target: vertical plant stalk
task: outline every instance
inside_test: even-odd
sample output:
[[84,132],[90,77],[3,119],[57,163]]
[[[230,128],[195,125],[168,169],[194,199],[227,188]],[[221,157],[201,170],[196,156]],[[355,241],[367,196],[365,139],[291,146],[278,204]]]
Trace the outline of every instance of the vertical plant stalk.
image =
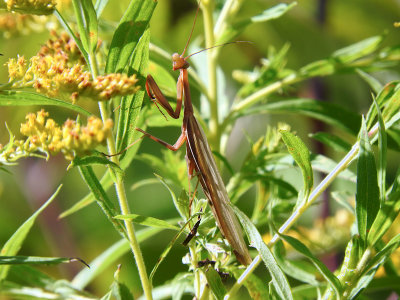
[[[214,151],[220,152],[220,142],[219,115],[217,97],[217,90],[216,61],[217,57],[216,57],[214,49],[210,49],[207,53],[208,81],[208,99],[210,107],[209,140],[211,147]],[[214,46],[215,44],[213,13],[214,4],[212,0],[203,0],[201,6],[203,11],[204,27],[205,34],[206,48]]]
[[190,260],[193,268],[194,276],[194,287],[195,295],[196,299],[199,299],[201,295],[200,296],[201,291],[200,272],[198,268],[198,259],[195,246],[191,246],[189,247],[190,255]]
[[[126,229],[129,242],[138,270],[144,293],[147,300],[152,300],[152,287],[149,279],[141,250],[135,232],[133,224],[131,221],[125,219],[124,224]],[[121,176],[115,176],[116,179],[115,184],[118,201],[120,206],[121,214],[124,215],[130,214],[129,206],[126,195],[124,183]],[[111,160],[118,165],[120,164],[118,156],[112,154],[116,154],[116,147],[112,133],[111,136],[107,138],[107,144],[108,150],[111,155]],[[91,63],[90,67],[93,78],[98,77],[98,72],[97,61],[94,53],[90,53],[89,58]],[[105,101],[99,101],[99,108],[103,122],[104,121],[109,118],[109,113]]]

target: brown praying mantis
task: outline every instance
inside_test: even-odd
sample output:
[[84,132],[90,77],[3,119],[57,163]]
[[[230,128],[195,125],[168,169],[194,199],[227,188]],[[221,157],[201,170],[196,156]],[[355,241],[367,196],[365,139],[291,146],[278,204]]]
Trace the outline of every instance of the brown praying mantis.
[[[153,140],[173,151],[178,150],[186,141],[186,157],[189,179],[197,175],[210,206],[218,226],[220,230],[231,246],[236,257],[241,264],[248,265],[252,262],[247,246],[243,238],[243,233],[237,218],[230,204],[229,198],[206,137],[202,129],[194,115],[188,78],[188,72],[189,64],[187,60],[190,56],[184,57],[189,42],[194,28],[192,28],[188,41],[181,55],[175,52],[172,56],[173,64],[173,70],[179,70],[180,74],[177,83],[177,103],[174,111],[171,106],[163,94],[151,75],[147,75],[146,86],[147,93],[154,103],[161,105],[168,114],[175,119],[179,118],[182,106],[182,101],[184,102],[183,119],[181,130],[181,134],[173,146],[139,128],[135,128]],[[197,11],[193,27],[196,21],[198,10]]]

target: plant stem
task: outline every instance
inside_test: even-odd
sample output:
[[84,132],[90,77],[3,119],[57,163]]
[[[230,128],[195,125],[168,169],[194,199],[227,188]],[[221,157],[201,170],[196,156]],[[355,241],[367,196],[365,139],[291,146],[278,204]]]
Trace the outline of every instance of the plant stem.
[[[357,155],[359,148],[359,144],[355,143],[349,152],[327,176],[320,183],[313,191],[310,195],[307,201],[301,206],[296,209],[285,223],[278,230],[279,234],[276,233],[267,245],[271,247],[276,243],[279,238],[280,233],[283,234],[289,230],[289,229],[306,210],[317,200],[319,196],[343,170],[347,168],[348,166]],[[262,260],[259,254],[247,268],[234,285],[224,299],[226,300],[231,298],[232,295],[234,295],[248,277],[256,268]]]
[[[219,152],[220,150],[220,143],[219,116],[217,98],[217,87],[216,64],[216,57],[214,49],[210,49],[207,53],[208,81],[209,98],[208,99],[210,107],[209,135],[210,146],[213,150]],[[213,28],[214,24],[213,19],[213,1],[209,0],[203,0],[202,3],[203,16],[204,22],[204,26],[206,45],[207,48],[214,46],[215,42],[214,32]]]
[[[129,242],[138,270],[144,293],[147,300],[152,300],[152,288],[146,269],[142,253],[135,232],[134,227],[132,222],[125,220],[124,222]],[[118,201],[120,206],[121,214],[124,215],[130,214],[129,206],[126,195],[124,184],[121,176],[115,176],[115,184]],[[94,53],[90,53],[89,56],[91,72],[93,77],[94,78],[98,76],[98,70],[96,58]],[[103,101],[99,101],[99,107],[100,113],[103,121],[109,118],[109,112],[106,103]],[[116,147],[112,133],[107,139],[108,152],[112,155],[116,153]],[[111,161],[118,165],[120,164],[118,156],[111,156]]]
[[195,278],[194,279],[194,284],[195,296],[198,300],[200,298],[201,288],[200,276],[198,268],[198,261],[197,257],[196,248],[195,246],[191,246],[189,247],[190,253],[190,259],[192,266]]

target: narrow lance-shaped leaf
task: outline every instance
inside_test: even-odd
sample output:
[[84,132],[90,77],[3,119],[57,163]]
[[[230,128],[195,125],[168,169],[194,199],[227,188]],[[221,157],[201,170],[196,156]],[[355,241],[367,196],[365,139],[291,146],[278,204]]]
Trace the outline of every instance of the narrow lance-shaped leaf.
[[281,235],[281,238],[292,246],[295,250],[299,252],[308,258],[315,266],[319,270],[321,274],[330,284],[334,290],[338,298],[341,294],[342,289],[341,284],[335,275],[331,272],[329,270],[319,259],[315,257],[307,247],[298,240],[292,237],[284,235]]
[[157,262],[153,268],[149,277],[151,281],[153,277],[158,268],[161,263],[165,258],[168,254],[172,248],[176,241],[179,237],[184,231],[187,225],[196,217],[201,213],[196,213],[195,215],[194,213],[182,227],[170,242],[166,248],[164,250],[157,261]]
[[261,14],[236,22],[232,24],[223,32],[221,37],[218,37],[218,41],[217,44],[225,43],[225,42],[233,40],[239,34],[246,29],[246,27],[254,23],[259,23],[268,21],[279,18],[291,9],[298,3],[293,2],[289,4],[284,3],[280,3],[268,9],[264,10]]
[[320,283],[316,279],[315,273],[315,269],[313,267],[312,270],[314,272],[311,272],[299,267],[286,257],[285,256],[285,249],[282,241],[278,240],[274,247],[274,254],[280,266],[285,273],[301,282],[307,283],[311,285],[317,285]]
[[75,258],[53,257],[48,257],[26,256],[0,256],[0,265],[14,265],[19,264],[40,265],[53,265],[63,263],[69,263],[73,262],[78,261],[82,262],[82,260]]
[[90,166],[80,166],[78,167],[83,179],[84,179],[94,196],[96,201],[103,211],[109,220],[114,226],[117,231],[124,235],[126,234],[124,228],[119,220],[115,220],[113,217],[117,215],[116,210],[113,204],[110,200],[107,195],[97,178],[93,170]]
[[[118,260],[125,254],[130,250],[129,241],[124,238],[111,246],[89,263],[90,269],[85,268],[75,276],[71,282],[74,287],[78,289],[83,289],[91,282],[111,266],[115,265]],[[135,232],[139,243],[149,239],[162,230],[161,228],[146,228]]]
[[382,88],[382,84],[375,78],[369,74],[365,72],[360,69],[356,69],[356,71],[364,81],[366,81],[369,85],[373,91],[373,92],[378,93]]
[[[89,192],[89,193],[76,203],[70,208],[65,211],[61,214],[60,214],[59,218],[64,218],[84,208],[94,202],[95,200],[93,193]],[[104,191],[107,191],[113,184],[112,176],[111,176],[110,172],[108,172],[104,174],[103,178],[99,181],[101,186],[103,187]]]
[[[124,97],[121,100],[121,105],[118,123],[117,133],[116,135],[117,149],[121,150],[137,140],[141,134],[135,130],[140,114],[142,104],[145,92],[144,90],[146,74],[149,58],[149,50],[148,50],[150,38],[150,32],[147,28],[136,47],[133,56],[130,66],[134,73],[135,72],[139,79],[139,85],[144,88],[133,95]],[[121,161],[121,167],[124,169],[130,164],[138,149],[139,143],[122,154]]]
[[368,235],[368,245],[373,246],[378,242],[387,231],[394,221],[398,215],[400,210],[400,168],[398,168],[395,180],[388,194],[387,199],[383,204],[377,215]]
[[74,40],[77,46],[84,57],[87,64],[89,65],[90,62],[89,59],[88,53],[82,43],[81,39],[76,36],[73,29],[69,26],[67,22],[63,17],[58,10],[55,10],[54,13],[55,15],[58,19],[61,24],[64,28],[65,31],[69,33],[69,34]]
[[310,192],[313,186],[313,171],[311,166],[309,150],[307,148],[300,138],[286,130],[280,130],[281,135],[282,133],[282,138],[287,147],[289,152],[292,156],[300,168],[303,176],[304,199],[307,200]]
[[[62,185],[60,185],[55,192],[36,212],[17,229],[17,230],[4,245],[0,253],[3,256],[12,256],[18,253],[25,239],[33,225],[37,217],[55,198],[61,189]],[[9,266],[0,266],[0,281],[3,281],[7,276],[9,270]]]
[[356,215],[358,231],[365,248],[366,244],[367,233],[371,227],[371,226],[374,221],[380,206],[379,197],[379,190],[377,182],[377,171],[375,163],[375,160],[369,140],[365,120],[363,117],[359,140],[359,151],[357,167],[356,210]]
[[383,202],[385,201],[386,189],[386,179],[387,147],[387,136],[385,126],[379,106],[373,97],[374,104],[376,108],[377,112],[378,122],[378,185],[380,193],[380,201]]
[[131,221],[138,224],[146,226],[156,227],[168,229],[179,230],[180,228],[169,223],[163,220],[151,217],[139,215],[137,214],[129,214],[125,215],[118,215],[114,217],[114,218],[122,220],[126,220]]
[[290,113],[298,115],[299,114],[317,119],[325,123],[344,130],[352,134],[356,135],[359,129],[360,119],[359,115],[335,104],[317,100],[304,98],[299,98],[297,99],[289,99],[282,101],[271,102],[266,104],[253,107],[251,107],[243,112],[238,113],[236,117],[264,113],[280,113],[285,114]]
[[226,293],[226,290],[222,282],[220,275],[211,265],[205,272],[206,278],[207,278],[207,282],[209,285],[215,297],[219,300],[223,300]]
[[254,225],[248,217],[236,207],[234,205],[233,208],[241,223],[248,236],[251,243],[258,251],[267,268],[269,271],[272,278],[272,283],[277,292],[282,299],[293,299],[291,289],[286,277],[283,272],[280,268],[275,258],[268,247],[264,242],[260,234]]
[[[248,276],[247,277],[243,284],[246,288],[251,298],[252,299],[257,300],[261,300],[268,299],[269,293],[268,287],[262,279],[258,276],[253,273]],[[229,271],[233,273],[233,274],[236,279],[239,279],[243,273],[244,272],[240,269],[235,268]]]
[[72,0],[73,4],[79,32],[80,38],[82,42],[83,46],[88,53],[94,53],[97,46],[98,30],[98,25],[96,12],[93,5],[92,0]]
[[139,40],[142,36],[148,25],[150,19],[157,3],[156,1],[150,0],[135,0],[131,2],[124,15],[121,19],[112,39],[105,69],[105,73],[110,73],[121,72],[128,64],[128,62]]
[[371,53],[377,49],[381,44],[383,40],[383,36],[374,36],[361,41],[354,44],[338,50],[332,54],[332,58],[342,63],[348,63]]
[[51,98],[41,94],[25,91],[4,90],[0,92],[0,106],[29,106],[33,105],[46,106],[56,106],[62,108],[68,109],[89,117],[91,113],[81,107],[55,98]]

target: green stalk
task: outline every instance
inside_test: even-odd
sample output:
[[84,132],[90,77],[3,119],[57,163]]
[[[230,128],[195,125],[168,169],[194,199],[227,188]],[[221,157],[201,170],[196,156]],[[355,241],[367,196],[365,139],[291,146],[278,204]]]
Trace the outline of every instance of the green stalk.
[[[125,220],[124,223],[126,229],[129,242],[138,270],[144,293],[147,300],[152,300],[152,288],[146,269],[142,253],[135,232],[134,227],[132,222]],[[118,201],[120,206],[121,214],[124,215],[130,214],[129,206],[126,195],[124,184],[122,179],[120,176],[116,176],[115,184]],[[91,73],[94,79],[98,76],[98,70],[96,58],[94,53],[90,53],[89,56]],[[103,101],[99,101],[99,108],[103,122],[104,121],[109,118],[109,112],[106,103]],[[116,147],[112,133],[111,135],[107,140],[108,151],[112,155],[116,153]],[[117,156],[111,156],[111,161],[119,165],[119,157]]]
[[[219,152],[220,150],[220,142],[219,118],[217,94],[216,57],[214,49],[210,49],[207,53],[208,79],[208,85],[209,95],[208,99],[210,106],[209,136],[209,140],[212,149]],[[214,4],[212,0],[205,0],[201,2],[202,6],[203,13],[206,48],[214,46],[215,42],[214,31],[213,12]]]
[[194,274],[194,284],[195,296],[198,300],[200,298],[201,288],[200,276],[198,266],[198,260],[196,251],[196,247],[192,245],[192,246],[189,247],[190,253],[190,259],[192,266]]

